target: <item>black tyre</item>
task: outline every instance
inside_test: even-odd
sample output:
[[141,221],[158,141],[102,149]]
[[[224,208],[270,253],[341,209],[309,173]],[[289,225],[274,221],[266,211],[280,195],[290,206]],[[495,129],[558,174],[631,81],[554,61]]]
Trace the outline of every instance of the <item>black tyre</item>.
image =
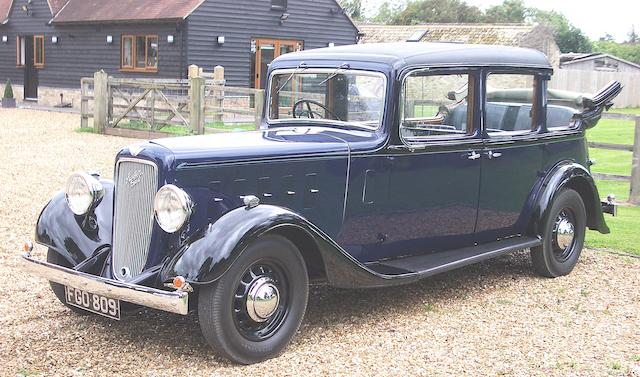
[[534,269],[538,274],[547,277],[557,277],[567,275],[572,271],[576,264],[583,248],[586,230],[586,212],[583,200],[575,190],[565,189],[558,193],[552,205],[548,215],[543,225],[543,245],[531,249],[531,256]]
[[217,282],[200,288],[198,303],[198,313],[200,326],[204,337],[208,343],[218,354],[240,364],[250,364],[260,362],[278,356],[286,347],[300,326],[306,309],[308,296],[308,277],[305,262],[295,245],[285,238],[274,235],[267,235],[250,245],[226,273]]
[[[86,315],[91,314],[90,312],[76,307],[71,305],[67,304],[65,296],[65,287],[59,283],[50,282],[50,286],[53,292],[60,302],[64,303],[63,304],[74,312],[79,314]],[[58,253],[52,249],[48,249],[47,256],[47,262],[64,267],[68,268],[72,268],[68,262]]]

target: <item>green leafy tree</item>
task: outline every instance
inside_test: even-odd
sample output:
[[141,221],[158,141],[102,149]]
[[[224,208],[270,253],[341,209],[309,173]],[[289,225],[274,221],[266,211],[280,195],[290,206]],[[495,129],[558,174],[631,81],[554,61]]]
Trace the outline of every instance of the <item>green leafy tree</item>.
[[617,43],[613,41],[600,40],[594,43],[594,51],[597,52],[610,54],[615,56],[635,63],[640,65],[640,43]]
[[460,0],[418,0],[409,2],[406,7],[393,18],[392,23],[397,24],[445,23],[475,23],[482,22],[483,18],[483,13],[478,7],[469,5],[465,2]]
[[362,4],[362,0],[340,0],[339,3],[341,6],[350,17],[355,20],[362,20],[364,17],[363,7]]
[[389,1],[385,1],[385,2],[381,4],[376,15],[371,18],[371,22],[382,24],[391,24],[403,9],[404,4],[395,2],[392,5]]
[[640,38],[636,32],[635,29],[634,25],[632,25],[630,32],[627,34],[628,38],[627,42],[634,44],[640,42]]
[[615,39],[611,34],[607,33],[605,33],[605,35],[599,38],[600,41],[605,41],[614,42],[615,40]]
[[4,90],[4,94],[3,98],[7,99],[11,99],[14,98],[14,94],[12,88],[11,80],[9,79],[8,79],[5,86]]
[[500,5],[492,6],[487,9],[485,13],[484,21],[490,23],[523,23],[528,12],[528,9],[522,0],[506,0]]
[[528,19],[533,22],[536,22],[547,26],[552,29],[556,42],[562,53],[571,52],[578,52],[587,53],[592,52],[593,48],[592,42],[581,30],[570,23],[564,15],[555,11],[548,11],[532,8],[528,12],[529,14]]

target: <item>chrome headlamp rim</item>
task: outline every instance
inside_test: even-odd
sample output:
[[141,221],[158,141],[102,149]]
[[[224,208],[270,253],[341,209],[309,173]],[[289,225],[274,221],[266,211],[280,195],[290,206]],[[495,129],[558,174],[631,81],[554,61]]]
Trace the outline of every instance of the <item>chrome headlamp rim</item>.
[[[154,199],[154,216],[157,223],[166,233],[174,233],[182,229],[191,217],[194,205],[190,196],[182,189],[172,184],[168,184],[159,189]],[[159,202],[162,198],[162,194],[168,191],[180,202],[180,208],[183,212],[181,222],[174,224],[165,224],[159,215]]]
[[[65,185],[65,197],[69,208],[76,216],[82,216],[87,214],[96,207],[102,200],[104,196],[104,187],[97,178],[90,174],[83,172],[77,172],[69,176]],[[74,179],[79,179],[83,182],[87,189],[87,194],[91,196],[91,199],[88,205],[82,206],[72,202],[69,191],[70,185]]]

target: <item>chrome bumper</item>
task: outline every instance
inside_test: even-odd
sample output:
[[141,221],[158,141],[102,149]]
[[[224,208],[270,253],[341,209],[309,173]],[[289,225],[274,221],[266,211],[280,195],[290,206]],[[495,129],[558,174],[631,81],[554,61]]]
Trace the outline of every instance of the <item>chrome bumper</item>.
[[53,282],[107,297],[168,312],[184,315],[188,314],[188,293],[183,291],[170,292],[142,286],[111,280],[77,271],[35,259],[28,255],[22,255],[22,263],[25,270]]

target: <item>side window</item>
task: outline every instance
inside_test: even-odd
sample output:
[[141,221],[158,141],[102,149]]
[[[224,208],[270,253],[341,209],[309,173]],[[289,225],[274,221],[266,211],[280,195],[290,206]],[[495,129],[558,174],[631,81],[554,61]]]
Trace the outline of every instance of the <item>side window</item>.
[[485,121],[485,128],[490,136],[498,136],[520,135],[532,132],[536,126],[535,117],[535,86],[536,81],[534,75],[516,74],[494,74],[488,74],[486,86]]
[[469,93],[473,93],[473,76],[465,73],[461,74],[433,74],[426,70],[418,70],[407,76],[404,82],[402,94],[402,105],[400,131],[401,138],[408,142],[415,142],[466,137],[473,134],[472,113],[468,103],[474,103],[469,98]]
[[552,132],[557,131],[575,130],[578,125],[573,116],[578,113],[576,95],[567,92],[551,89],[547,89],[547,101],[546,120],[547,130]]

